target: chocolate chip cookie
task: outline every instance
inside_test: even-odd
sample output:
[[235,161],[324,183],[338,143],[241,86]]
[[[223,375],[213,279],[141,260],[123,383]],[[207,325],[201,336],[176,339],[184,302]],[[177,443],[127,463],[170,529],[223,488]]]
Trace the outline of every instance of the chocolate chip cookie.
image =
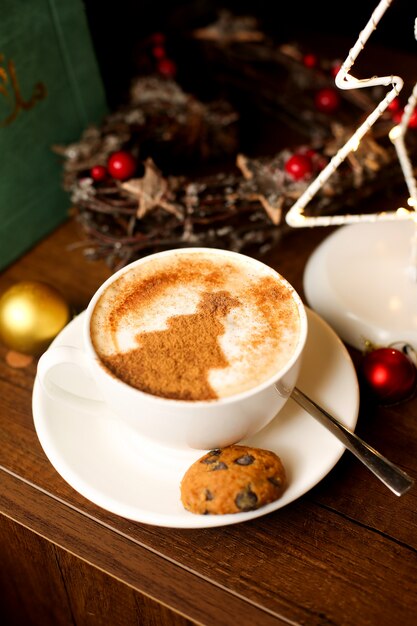
[[285,469],[279,457],[273,451],[240,445],[233,445],[220,449],[211,450],[191,465],[184,475],[181,484],[181,499],[185,509],[198,514],[226,514],[254,510],[279,498],[282,494],[286,485]]

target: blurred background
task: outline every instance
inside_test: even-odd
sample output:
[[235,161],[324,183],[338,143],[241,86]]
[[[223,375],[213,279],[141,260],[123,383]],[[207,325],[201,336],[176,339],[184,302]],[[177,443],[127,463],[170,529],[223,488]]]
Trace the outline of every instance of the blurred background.
[[[192,29],[214,22],[220,9],[228,9],[237,15],[249,14],[258,17],[263,30],[276,40],[285,42],[291,39],[301,41],[306,37],[326,35],[345,37],[349,47],[354,44],[360,32],[365,26],[378,3],[376,0],[352,0],[330,4],[324,1],[314,2],[302,0],[274,2],[266,0],[222,0],[195,0],[189,1],[145,0],[136,1],[120,0],[114,5],[96,0],[84,0],[94,46],[102,74],[110,105],[118,102],[128,83],[131,76],[135,74],[135,55],[137,43],[152,32],[164,32],[169,40],[176,42],[187,36]],[[414,21],[417,15],[416,3],[404,0],[394,0],[371,37],[370,43],[417,53],[417,43],[414,37]],[[346,47],[341,47],[341,57],[347,51]]]

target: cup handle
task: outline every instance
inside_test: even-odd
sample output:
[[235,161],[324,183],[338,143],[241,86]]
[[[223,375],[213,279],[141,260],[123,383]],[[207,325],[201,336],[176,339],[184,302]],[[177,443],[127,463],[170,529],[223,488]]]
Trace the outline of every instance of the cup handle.
[[89,373],[89,366],[86,353],[82,349],[71,346],[56,346],[48,349],[39,359],[37,369],[37,377],[42,388],[51,399],[68,404],[78,411],[86,411],[95,415],[101,415],[105,406],[104,401],[83,397],[64,389],[51,380],[49,375],[52,369],[59,365],[66,364],[71,364],[80,368],[87,376]]

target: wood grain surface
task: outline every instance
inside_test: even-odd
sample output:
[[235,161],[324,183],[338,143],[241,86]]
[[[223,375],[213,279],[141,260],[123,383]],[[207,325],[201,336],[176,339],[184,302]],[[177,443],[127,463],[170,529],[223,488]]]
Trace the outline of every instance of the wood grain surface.
[[[1,574],[0,607],[2,622],[9,625],[114,624],[231,624],[290,624],[354,626],[414,626],[417,607],[417,491],[413,489],[401,499],[393,495],[347,451],[329,475],[307,494],[279,511],[243,524],[200,530],[167,529],[133,522],[107,512],[82,497],[60,477],[45,456],[35,433],[30,406],[36,361],[26,368],[14,369],[5,362],[6,348],[0,347],[0,544]],[[95,289],[111,272],[104,265],[85,261],[79,249],[71,247],[78,237],[75,224],[70,220],[2,274],[1,289],[23,278],[43,279],[59,288],[77,311],[84,309]],[[365,400],[361,405],[357,432],[371,444],[417,479],[417,398],[392,407],[381,407]],[[315,229],[290,232],[266,261],[281,271],[302,294],[302,272],[310,253],[330,231]],[[352,358],[356,364],[362,356],[351,349]]]

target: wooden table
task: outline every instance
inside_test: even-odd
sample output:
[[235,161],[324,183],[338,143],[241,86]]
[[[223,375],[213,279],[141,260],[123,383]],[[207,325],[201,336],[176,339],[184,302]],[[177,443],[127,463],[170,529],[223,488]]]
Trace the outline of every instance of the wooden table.
[[[0,621],[8,625],[99,625],[164,624],[252,625],[287,624],[355,626],[413,626],[417,618],[417,488],[398,499],[346,451],[334,469],[316,487],[293,503],[273,513],[245,523],[202,530],[169,529],[132,522],[105,511],[78,494],[58,475],[41,448],[32,420],[31,400],[36,364],[16,370],[6,364],[6,348],[0,350],[0,512],[1,561],[0,576]],[[70,220],[1,274],[1,291],[20,279],[43,279],[59,288],[76,310],[84,309],[95,289],[111,272],[102,264],[88,261],[70,245],[79,239],[75,224]],[[368,402],[362,403],[357,432],[366,440],[417,479],[417,398],[387,409]],[[302,294],[302,275],[307,258],[330,230],[318,229],[291,231],[265,261],[280,269]],[[352,350],[354,363],[362,356]]]

